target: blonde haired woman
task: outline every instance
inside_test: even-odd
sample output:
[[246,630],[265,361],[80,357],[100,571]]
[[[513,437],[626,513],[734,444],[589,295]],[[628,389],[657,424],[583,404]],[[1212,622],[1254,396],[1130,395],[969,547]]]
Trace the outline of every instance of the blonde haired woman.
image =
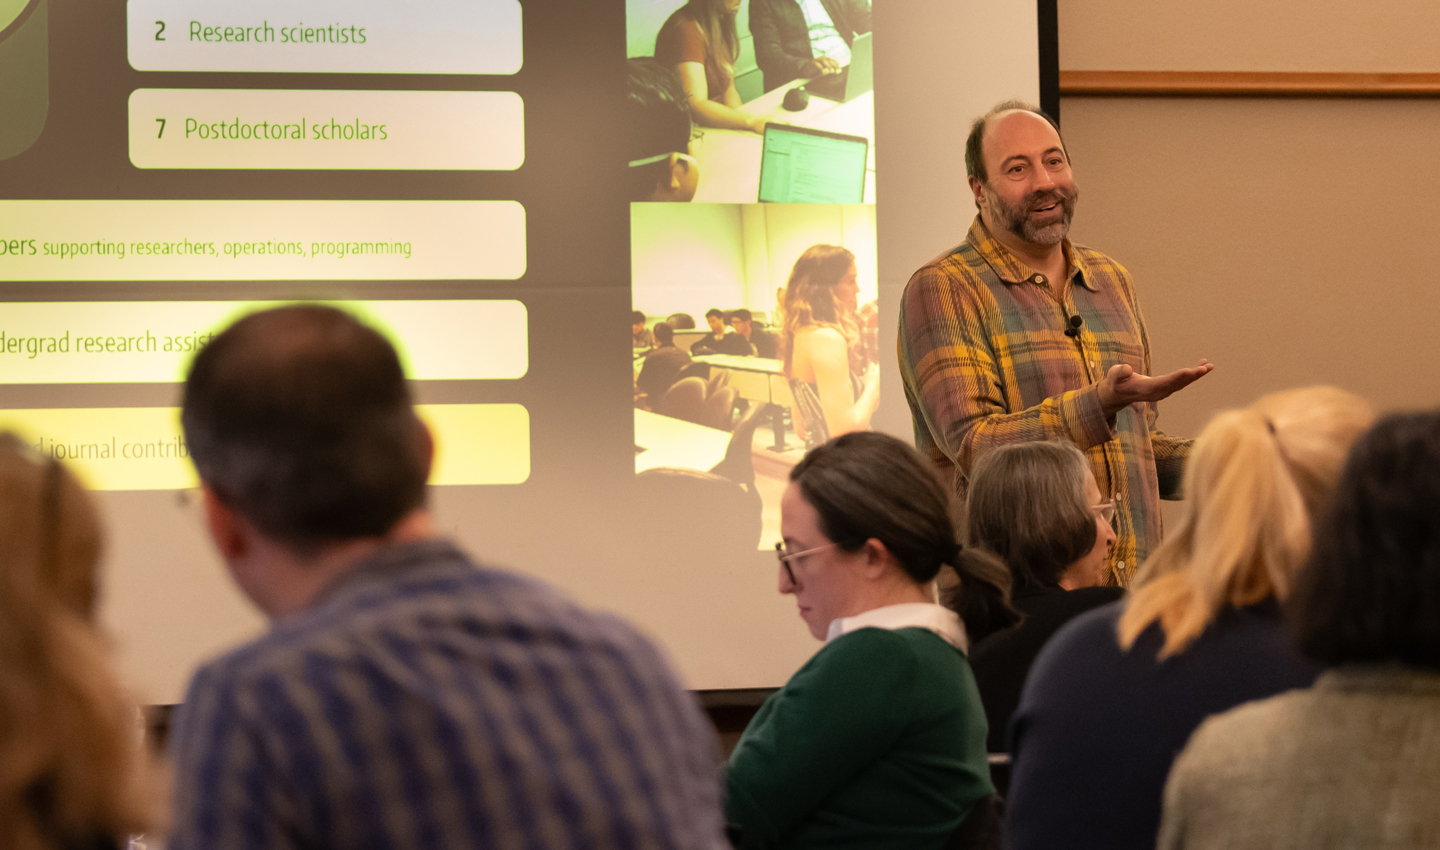
[[842,246],[820,244],[808,247],[794,265],[784,292],[784,328],[780,343],[781,361],[795,401],[795,429],[810,450],[841,434],[867,430],[879,400],[878,365],[867,362],[856,316],[859,287],[854,254]]
[[1214,419],[1196,441],[1185,474],[1186,500],[1178,527],[1139,570],[1129,599],[1082,615],[1055,636],[1036,660],[1012,723],[1013,777],[1007,804],[1007,847],[1153,848],[1159,825],[1162,789],[1173,758],[1204,718],[1248,701],[1311,684],[1319,669],[1296,653],[1282,629],[1279,604],[1308,553],[1312,519],[1329,500],[1350,445],[1374,418],[1366,401],[1336,388],[1320,387],[1276,393]]
[[126,834],[143,831],[151,822],[141,771],[142,754],[133,721],[111,669],[107,649],[95,626],[100,532],[95,514],[85,491],[57,462],[35,456],[15,437],[0,433],[0,842],[9,850],[84,850],[120,847]]

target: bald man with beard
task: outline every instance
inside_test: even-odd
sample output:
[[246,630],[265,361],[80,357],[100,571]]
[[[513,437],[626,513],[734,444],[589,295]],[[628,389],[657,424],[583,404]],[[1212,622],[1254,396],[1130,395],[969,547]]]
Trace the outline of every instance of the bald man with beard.
[[1009,100],[975,121],[965,147],[967,173],[978,211],[964,242],[917,270],[904,291],[900,313],[900,367],[919,447],[947,475],[963,501],[970,467],[982,452],[1004,443],[1069,439],[1085,452],[1104,499],[1115,502],[1117,538],[1110,551],[1106,582],[1123,586],[1161,539],[1160,498],[1179,498],[1181,471],[1191,443],[1156,430],[1157,403],[1207,374],[1213,367],[1203,359],[1194,367],[1152,378],[1149,344],[1131,276],[1125,268],[1102,253],[1070,242],[1067,235],[1079,194],[1066,149],[1055,123],[1035,106]]

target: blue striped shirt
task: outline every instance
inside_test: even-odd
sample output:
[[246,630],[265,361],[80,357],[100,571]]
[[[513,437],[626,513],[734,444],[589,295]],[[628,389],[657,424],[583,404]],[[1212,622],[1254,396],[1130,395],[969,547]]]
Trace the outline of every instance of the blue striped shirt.
[[193,679],[172,738],[176,784],[172,850],[239,848],[723,848],[715,736],[691,696],[683,691],[656,650],[618,618],[584,611],[538,581],[475,566],[448,542],[432,540],[384,549],[344,576],[305,614],[278,624],[267,636],[204,666]]

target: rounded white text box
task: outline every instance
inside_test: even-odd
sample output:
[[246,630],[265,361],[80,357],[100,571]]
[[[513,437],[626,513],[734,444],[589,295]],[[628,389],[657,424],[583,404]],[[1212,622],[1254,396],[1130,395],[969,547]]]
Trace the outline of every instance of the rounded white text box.
[[131,162],[138,168],[193,169],[514,170],[524,161],[524,104],[518,93],[508,92],[169,89],[137,89],[129,98],[129,148]]
[[131,66],[140,71],[179,71],[486,74],[514,74],[522,67],[522,18],[519,0],[427,0],[423,3],[397,3],[390,0],[214,0],[200,4],[189,0],[131,0],[127,3],[128,55]]
[[526,270],[526,224],[524,207],[513,201],[309,201],[152,200],[0,200],[0,237],[7,245],[0,257],[0,281],[299,280],[445,280],[516,279]]

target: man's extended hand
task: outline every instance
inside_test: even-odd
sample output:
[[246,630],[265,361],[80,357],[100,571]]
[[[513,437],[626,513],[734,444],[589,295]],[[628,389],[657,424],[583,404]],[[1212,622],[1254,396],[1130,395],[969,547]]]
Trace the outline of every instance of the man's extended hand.
[[1181,369],[1164,376],[1152,377],[1139,374],[1129,365],[1121,364],[1111,367],[1099,384],[1099,397],[1107,416],[1112,416],[1130,404],[1148,402],[1157,402],[1184,388],[1213,370],[1214,366],[1203,358],[1196,367]]

